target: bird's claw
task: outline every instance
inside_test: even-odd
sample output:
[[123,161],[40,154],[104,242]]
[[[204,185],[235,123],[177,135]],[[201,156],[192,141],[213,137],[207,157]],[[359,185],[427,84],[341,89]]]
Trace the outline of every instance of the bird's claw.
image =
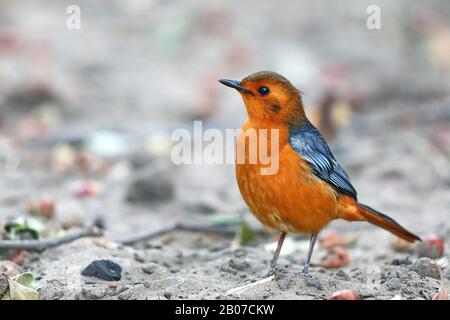
[[306,275],[309,275],[309,265],[307,264],[305,264],[303,269],[302,273]]
[[265,271],[261,274],[261,276],[263,279],[275,275],[276,267],[272,266],[270,267]]

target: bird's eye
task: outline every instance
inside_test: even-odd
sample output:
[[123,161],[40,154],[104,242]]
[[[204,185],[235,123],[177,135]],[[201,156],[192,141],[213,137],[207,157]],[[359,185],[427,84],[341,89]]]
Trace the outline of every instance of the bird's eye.
[[261,96],[265,96],[269,94],[270,92],[269,88],[265,86],[260,86],[262,87],[259,87],[257,91],[258,91],[258,92]]

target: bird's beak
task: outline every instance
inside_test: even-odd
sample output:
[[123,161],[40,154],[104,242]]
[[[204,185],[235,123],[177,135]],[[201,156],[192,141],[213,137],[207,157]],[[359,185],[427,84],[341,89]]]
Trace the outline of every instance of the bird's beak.
[[239,81],[235,80],[220,79],[219,82],[228,87],[233,88],[239,91],[240,92],[247,93],[251,93],[251,91],[243,87]]

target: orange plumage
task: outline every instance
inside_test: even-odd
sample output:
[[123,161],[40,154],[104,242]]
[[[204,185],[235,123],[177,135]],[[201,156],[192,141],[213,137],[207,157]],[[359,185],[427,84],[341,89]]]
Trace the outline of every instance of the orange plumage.
[[[266,166],[259,163],[255,164],[245,163],[236,165],[236,177],[241,194],[252,212],[262,224],[269,228],[286,232],[317,233],[332,220],[337,218],[337,193],[325,182],[314,176],[308,166],[300,156],[292,149],[283,133],[286,129],[282,128],[280,132],[279,165],[279,173],[272,175],[261,175],[261,167]],[[249,119],[243,127],[243,132],[249,128],[258,128],[260,125]],[[245,153],[248,154],[248,147]]]
[[[244,101],[248,115],[238,139],[237,152],[244,150],[244,161],[236,163],[236,178],[243,198],[256,218],[265,226],[282,232],[269,273],[273,272],[285,235],[289,232],[296,232],[312,234],[304,271],[308,273],[309,263],[317,235],[331,220],[342,218],[349,221],[367,221],[385,229],[408,241],[412,242],[420,239],[402,227],[392,219],[373,209],[357,202],[357,195],[347,175],[335,159],[321,135],[308,120],[304,111],[300,93],[289,81],[280,75],[272,72],[260,72],[249,76],[241,81],[227,80],[219,80],[223,84],[238,90]],[[272,156],[272,161],[278,161],[278,170],[271,174],[262,174],[261,170],[269,165],[258,158],[256,162],[250,162],[252,151],[258,154],[262,149]],[[269,134],[257,135],[253,142],[247,133],[250,129],[258,133],[265,129]],[[272,144],[276,136],[278,145]]]

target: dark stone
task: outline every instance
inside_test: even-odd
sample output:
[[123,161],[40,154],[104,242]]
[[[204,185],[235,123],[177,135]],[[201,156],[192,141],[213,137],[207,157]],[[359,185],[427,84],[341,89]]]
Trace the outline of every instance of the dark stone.
[[134,260],[138,262],[143,263],[145,262],[145,258],[140,255],[140,254],[136,252],[135,254],[134,252]]
[[346,280],[344,281],[349,281],[351,279],[349,275],[344,271],[341,269],[336,272],[336,276],[340,278]]
[[146,266],[141,269],[144,273],[149,274],[149,275],[154,273],[156,270],[158,266],[155,264],[150,264]]
[[170,299],[172,296],[173,295],[169,292],[166,292],[163,294],[166,299],[170,300]]
[[247,260],[234,259],[230,259],[228,265],[232,268],[239,271],[243,271],[249,268],[250,266],[249,262],[245,261]]
[[157,204],[166,202],[172,200],[175,194],[175,188],[171,178],[171,174],[162,170],[156,171],[152,170],[149,172],[144,172],[136,177],[129,186],[126,195],[126,200],[129,202],[139,204]]
[[107,281],[119,281],[121,278],[122,269],[121,266],[114,262],[109,260],[97,260],[90,263],[81,273],[83,276],[87,276],[94,277]]
[[238,258],[242,258],[246,256],[247,255],[247,251],[244,249],[238,249],[234,252],[234,256]]
[[408,258],[410,257],[405,257],[407,258],[403,258],[399,259],[397,258],[392,261],[392,265],[400,266],[401,265],[411,265],[412,263],[412,261]]
[[180,270],[180,269],[176,267],[173,267],[169,269],[169,272],[174,274],[179,272]]
[[94,221],[94,224],[97,228],[101,230],[105,230],[106,229],[106,225],[105,221],[103,217],[96,217]]

